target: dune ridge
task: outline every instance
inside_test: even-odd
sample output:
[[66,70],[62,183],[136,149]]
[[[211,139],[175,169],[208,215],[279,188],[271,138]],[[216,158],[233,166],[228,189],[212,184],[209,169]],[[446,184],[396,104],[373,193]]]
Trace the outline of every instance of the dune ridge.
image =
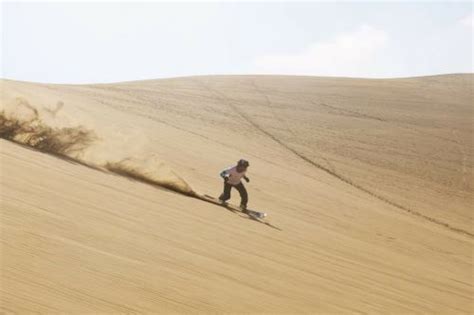
[[[102,164],[95,163],[93,159],[85,160],[81,158],[82,153],[94,142],[99,140],[93,130],[88,130],[81,126],[73,127],[53,128],[45,124],[40,117],[40,111],[28,103],[26,99],[18,98],[16,112],[8,113],[0,112],[0,138],[24,144],[43,152],[67,157],[85,164],[102,169],[127,177],[150,184],[159,186],[191,196],[197,197],[201,195],[194,191],[189,184],[167,165],[156,157],[150,156],[146,158],[141,157],[127,157],[115,162],[107,161]],[[474,233],[461,229],[402,205],[358,184],[351,179],[309,158],[296,150],[263,128],[232,104],[233,100],[216,91],[210,90],[207,86],[202,85],[207,89],[216,94],[243,118],[255,128],[287,150],[311,165],[352,186],[401,210],[424,219],[453,231],[464,234],[470,237],[474,237]],[[57,109],[50,111],[55,115],[63,107],[64,103],[58,103]],[[24,108],[32,112],[25,114]],[[20,116],[27,116],[21,120]]]
[[[125,142],[117,136],[118,126],[112,128],[89,113],[76,120],[77,109],[61,100],[54,100],[55,106],[31,105],[25,94],[13,95],[7,94],[2,100],[3,107],[1,114],[2,124],[1,137],[32,146],[42,151],[64,155],[90,165],[176,190],[187,194],[196,195],[191,186],[168,165],[150,146],[147,132],[140,128],[128,127],[125,132],[132,133]],[[206,94],[205,99],[211,97],[222,103],[252,128],[309,165],[318,169],[357,189],[393,206],[400,210],[470,237],[474,237],[474,232],[418,210],[417,206],[389,196],[386,192],[377,190],[344,171],[335,168],[334,163],[319,153],[314,159],[314,151],[306,152],[307,147],[302,150],[297,148],[288,138],[297,139],[297,132],[288,122],[281,118],[273,108],[276,104],[272,99],[280,96],[269,96],[252,77],[244,86],[254,93],[253,97],[263,98],[263,104],[270,109],[269,113],[285,130],[285,134],[281,136],[265,126],[242,108],[247,100],[234,97],[232,93],[225,93],[226,90],[213,87],[206,78],[193,77],[183,79],[178,81],[191,83]],[[52,85],[37,85],[36,88],[61,89],[73,94],[77,88],[95,91],[111,91],[121,96],[117,99],[128,99],[132,104],[138,100],[149,103],[149,88],[144,83],[145,90],[139,88],[144,95],[131,93],[140,81],[113,85],[56,86]],[[329,105],[328,100],[311,98],[306,95],[295,95],[295,99],[305,101],[314,106],[326,108],[330,112],[344,113],[342,117],[373,120],[385,124],[390,124],[389,119],[349,108],[343,108],[339,105]],[[457,132],[452,129],[453,138],[435,135],[439,139],[450,142],[462,152],[462,185],[471,185],[471,181],[465,179],[472,170],[468,156],[471,152],[466,152]],[[455,79],[456,83],[469,83],[472,75],[453,75],[401,79],[397,81],[422,82],[425,88],[427,82],[435,84],[438,78]],[[175,122],[165,121],[149,114],[147,118],[197,136],[203,135],[180,126]],[[100,100],[101,104],[115,108],[109,101]],[[378,80],[389,84],[398,80]],[[176,81],[172,79],[159,81],[164,83]],[[426,131],[409,127],[418,133]],[[97,93],[91,93],[91,99],[96,98]],[[5,81],[1,85],[13,83]],[[348,79],[339,79],[341,83]],[[160,91],[162,87],[158,85]]]

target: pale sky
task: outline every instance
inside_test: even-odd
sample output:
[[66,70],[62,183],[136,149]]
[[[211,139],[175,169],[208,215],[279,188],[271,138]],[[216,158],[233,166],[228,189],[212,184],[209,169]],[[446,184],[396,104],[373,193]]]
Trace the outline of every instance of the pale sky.
[[57,83],[82,83],[113,82],[208,74],[275,74],[358,77],[402,77],[448,73],[473,72],[473,10],[471,2],[418,3],[408,2],[340,2],[336,2],[218,3],[149,3],[93,3],[24,3],[2,2],[1,77],[18,80]]

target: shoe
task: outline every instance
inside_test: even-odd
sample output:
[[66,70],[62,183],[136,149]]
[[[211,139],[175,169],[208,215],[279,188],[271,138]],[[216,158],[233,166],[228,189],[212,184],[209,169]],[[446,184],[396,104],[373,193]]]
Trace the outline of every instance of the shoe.
[[241,209],[243,213],[248,213],[247,206],[246,205],[242,205],[241,203],[240,208]]

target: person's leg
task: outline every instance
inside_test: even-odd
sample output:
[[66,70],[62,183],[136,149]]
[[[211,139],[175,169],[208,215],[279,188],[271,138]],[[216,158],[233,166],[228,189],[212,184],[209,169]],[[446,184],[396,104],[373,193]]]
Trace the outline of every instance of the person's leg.
[[234,186],[238,191],[240,195],[241,199],[241,207],[242,205],[245,209],[247,207],[248,199],[248,194],[245,187],[242,183],[237,184],[239,185]]
[[224,183],[224,189],[222,194],[220,195],[219,200],[224,201],[224,202],[230,199],[231,197],[231,190],[232,186],[230,184],[226,183]]

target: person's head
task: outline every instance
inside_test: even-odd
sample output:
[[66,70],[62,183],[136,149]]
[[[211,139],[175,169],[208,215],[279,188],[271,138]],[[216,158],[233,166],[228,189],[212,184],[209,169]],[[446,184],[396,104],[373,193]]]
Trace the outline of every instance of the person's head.
[[243,159],[240,159],[237,163],[237,172],[241,173],[242,172],[246,171],[249,166],[249,162]]

